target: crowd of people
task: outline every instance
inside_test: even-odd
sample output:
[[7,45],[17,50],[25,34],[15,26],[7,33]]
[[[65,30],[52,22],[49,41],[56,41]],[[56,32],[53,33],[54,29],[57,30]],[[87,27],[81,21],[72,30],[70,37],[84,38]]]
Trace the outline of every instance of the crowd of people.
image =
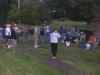
[[[86,38],[86,33],[75,28],[70,28],[72,29],[66,28],[62,26],[58,29],[51,28],[47,23],[44,27],[43,31],[44,35],[44,40],[48,43],[50,43],[51,49],[52,58],[54,59],[56,58],[58,43],[62,43],[67,47],[72,47],[72,45],[74,42],[77,46],[88,49],[91,50],[89,49],[93,49],[97,47],[98,47],[99,39],[98,40],[94,34],[93,33],[87,41]],[[2,37],[4,41],[4,44],[9,48],[11,48],[13,53],[15,54],[16,52],[16,46],[19,40],[19,34],[21,31],[19,31],[19,29],[17,25],[18,24],[12,23],[14,24],[6,24],[2,31]],[[35,48],[39,48],[41,45],[40,46],[41,36],[40,38],[41,34],[41,29],[39,25],[37,23],[34,27],[34,35],[33,33],[34,37],[34,46]],[[29,36],[30,30],[28,25],[25,25],[22,30],[22,32],[24,38],[24,42],[26,42]]]
[[[67,28],[67,29],[62,26],[58,29],[54,29],[50,28],[50,26],[49,25],[45,25],[44,28],[44,35],[45,39],[43,40],[46,40],[49,44],[50,42],[51,48],[51,52],[53,57],[51,58],[55,59],[56,58],[57,50],[58,43],[65,43],[63,44],[67,47],[72,47],[73,42],[74,43],[79,47],[84,48],[90,50],[91,50],[98,47],[99,39],[97,39],[97,37],[93,34],[90,35],[88,39],[89,40],[86,40],[86,36],[87,36],[85,32],[79,30],[74,28],[70,29]],[[36,25],[34,28],[34,32],[35,30],[34,35],[35,35],[34,38],[35,42],[35,46],[33,47],[38,48],[39,47],[39,43],[41,39],[40,38],[40,30],[41,32],[39,25]]]
[[[9,24],[6,24],[4,28],[2,30],[2,37],[3,39],[2,40],[3,44],[9,48],[11,48],[13,53],[15,54],[16,50],[16,48],[18,37],[18,28],[16,24],[11,24],[13,25]],[[0,39],[0,41],[1,41],[1,40]]]

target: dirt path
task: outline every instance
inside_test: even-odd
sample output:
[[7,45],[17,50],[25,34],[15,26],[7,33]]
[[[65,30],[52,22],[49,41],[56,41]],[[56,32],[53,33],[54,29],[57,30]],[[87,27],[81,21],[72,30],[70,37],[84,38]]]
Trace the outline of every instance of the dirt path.
[[[88,58],[84,58],[76,55],[75,57],[71,52],[67,51],[66,51],[62,49],[61,52],[63,55],[69,56],[73,58],[73,59],[80,60],[84,60],[90,62],[92,62],[96,64],[100,65],[100,61],[99,60],[95,60]],[[28,40],[27,44],[28,46],[32,46],[33,42],[32,44],[31,40]],[[47,51],[48,50],[50,49],[43,48],[39,48],[39,49]],[[21,44],[23,44],[22,41]]]
[[40,55],[36,52],[34,52],[30,50],[28,50],[22,47],[22,46],[23,45],[19,46],[20,47],[16,50],[22,52],[27,55],[33,57],[34,57],[40,60],[41,62],[46,64],[50,67],[61,70],[65,72],[67,71],[73,74],[74,75],[88,75],[86,73],[79,70],[73,65],[69,63],[65,62],[67,63],[65,63],[61,61],[56,59],[57,60],[54,60],[45,56],[42,56]]

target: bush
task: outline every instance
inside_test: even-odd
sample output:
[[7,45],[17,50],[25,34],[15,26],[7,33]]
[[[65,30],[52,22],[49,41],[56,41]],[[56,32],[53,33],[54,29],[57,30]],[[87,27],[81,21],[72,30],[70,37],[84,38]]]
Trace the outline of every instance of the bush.
[[72,21],[62,21],[64,22],[60,21],[52,21],[51,26],[53,28],[59,28],[61,26],[65,26],[63,27],[69,28],[78,27],[80,29],[86,29],[87,27],[87,23],[85,22]]

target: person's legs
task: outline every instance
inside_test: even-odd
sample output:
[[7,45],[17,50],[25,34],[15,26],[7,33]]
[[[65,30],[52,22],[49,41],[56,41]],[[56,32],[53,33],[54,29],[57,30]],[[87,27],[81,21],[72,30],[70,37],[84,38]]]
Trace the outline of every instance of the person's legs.
[[40,42],[40,38],[41,40],[40,35],[38,35],[38,39],[37,44],[39,48]]
[[24,41],[26,44],[28,37],[28,33],[26,32],[24,32],[23,36],[24,34]]
[[55,44],[54,51],[54,55],[56,58],[57,52],[57,44]]
[[50,39],[50,33],[48,31],[47,36],[47,40],[49,43]]
[[61,35],[61,42],[64,43],[64,35]]
[[16,36],[17,42],[18,44],[19,40],[19,33],[16,33],[17,38]]
[[91,45],[91,49],[97,48],[96,47],[96,45],[92,44]]
[[35,39],[35,48],[37,48],[37,39]]
[[51,43],[51,50],[53,57],[56,57],[57,51],[57,43]]
[[16,52],[16,48],[14,47],[12,47],[13,54],[17,53]]
[[91,44],[90,43],[86,43],[86,49],[89,50],[91,49]]
[[17,40],[12,39],[12,51],[14,55],[16,52],[16,50]]
[[45,38],[46,42],[49,42],[50,40],[50,34],[49,33],[45,33]]
[[12,46],[12,39],[8,39],[8,48],[11,48]]
[[51,45],[51,52],[53,56],[53,46],[54,46],[52,42]]
[[10,45],[10,41],[11,43],[10,38],[9,36],[8,36],[6,36],[6,45],[9,49]]
[[70,41],[66,41],[66,43],[65,41],[66,47],[70,47]]
[[35,48],[38,48],[39,46],[39,36],[37,34],[34,39],[35,39]]

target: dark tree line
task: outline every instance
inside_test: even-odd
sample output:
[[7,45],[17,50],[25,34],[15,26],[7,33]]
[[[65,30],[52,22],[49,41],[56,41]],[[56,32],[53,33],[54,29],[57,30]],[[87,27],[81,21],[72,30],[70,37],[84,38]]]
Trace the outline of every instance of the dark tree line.
[[94,17],[100,10],[99,11],[100,7],[100,1],[98,0],[20,0],[20,5],[21,7],[19,12],[18,5],[18,0],[0,0],[0,23],[2,23],[8,21],[14,21],[19,19],[20,17],[21,22],[24,23],[26,22],[31,23],[40,21],[44,21],[46,18],[47,20],[54,19],[65,18],[73,20],[83,21],[87,21],[85,22],[90,23]]
[[55,10],[54,15],[52,15],[56,17],[55,18],[65,17],[66,18],[74,20],[83,20],[89,22],[90,22],[95,15],[95,7],[96,3],[95,5],[96,1],[95,2],[92,0],[48,0],[47,5],[47,6],[51,11]]

